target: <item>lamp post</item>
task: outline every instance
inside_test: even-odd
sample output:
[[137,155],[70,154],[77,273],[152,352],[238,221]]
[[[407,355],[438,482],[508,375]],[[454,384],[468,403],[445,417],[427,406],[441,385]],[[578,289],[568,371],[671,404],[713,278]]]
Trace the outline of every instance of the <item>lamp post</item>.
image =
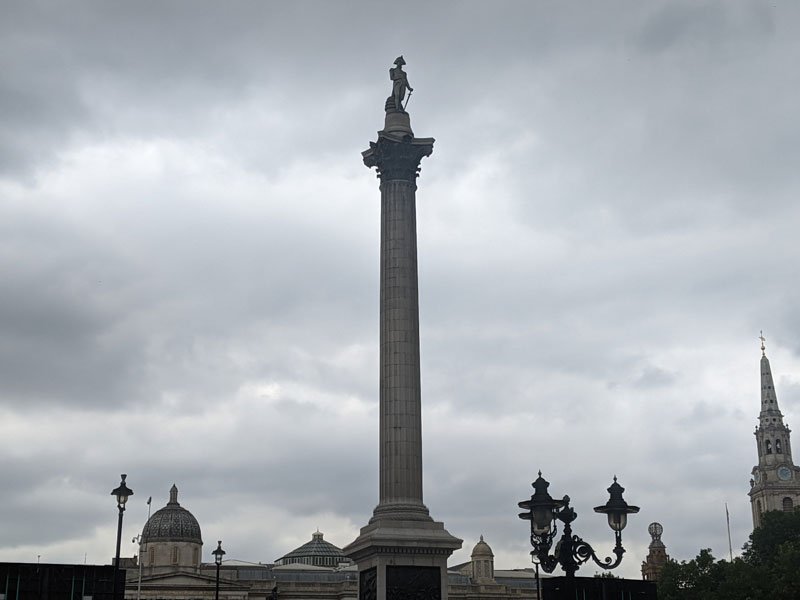
[[[572,534],[571,523],[578,517],[575,511],[569,504],[571,499],[566,495],[560,500],[553,499],[548,492],[549,482],[542,478],[540,470],[537,480],[532,483],[534,493],[530,499],[519,503],[519,507],[528,510],[519,514],[520,518],[531,522],[530,542],[533,548],[531,552],[533,562],[547,573],[552,573],[559,564],[565,573],[570,589],[574,589],[574,581],[575,573],[581,565],[591,558],[601,569],[613,569],[620,565],[625,550],[621,542],[621,533],[627,523],[627,515],[639,512],[639,507],[628,505],[622,497],[624,490],[615,477],[613,482],[607,490],[610,496],[606,504],[594,508],[595,512],[607,514],[608,522],[615,535],[615,546],[612,551],[616,557],[615,561],[610,557],[600,560],[591,545],[578,536]],[[562,521],[564,530],[551,556],[550,551],[554,539],[557,534],[557,521]]]
[[[121,474],[121,481],[120,486],[111,491],[111,495],[116,497],[119,514],[118,519],[118,525],[116,543],[116,550],[114,563],[112,589],[112,600],[117,600],[116,595],[117,577],[119,569],[120,551],[123,514],[125,509],[125,505],[129,496],[133,495],[134,492],[128,488],[125,481],[127,476],[126,474]],[[124,585],[123,587],[123,599],[124,597]]]
[[222,563],[222,558],[225,554],[225,552],[221,546],[221,541],[218,541],[218,545],[217,549],[212,552],[214,556],[216,567],[215,599],[215,600],[219,600],[219,589],[220,567]]

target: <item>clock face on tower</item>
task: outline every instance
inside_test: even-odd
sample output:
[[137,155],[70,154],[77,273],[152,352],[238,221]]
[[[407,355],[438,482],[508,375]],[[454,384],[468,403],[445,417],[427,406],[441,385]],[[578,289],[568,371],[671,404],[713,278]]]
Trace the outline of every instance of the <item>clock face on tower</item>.
[[792,471],[786,466],[781,466],[777,471],[778,478],[783,481],[786,481],[792,478]]

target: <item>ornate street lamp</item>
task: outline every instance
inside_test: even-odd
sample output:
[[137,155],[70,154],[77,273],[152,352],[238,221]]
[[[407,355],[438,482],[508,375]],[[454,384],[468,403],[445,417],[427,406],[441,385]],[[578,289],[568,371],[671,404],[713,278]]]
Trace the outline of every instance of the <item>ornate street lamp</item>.
[[[126,474],[121,474],[121,481],[120,486],[111,491],[111,495],[116,497],[119,514],[118,517],[118,526],[116,542],[116,549],[113,573],[112,592],[112,600],[117,600],[116,595],[117,579],[119,567],[121,539],[123,515],[128,497],[134,494],[132,490],[128,488],[125,481],[127,476]],[[124,597],[124,585],[123,587],[123,599]]]
[[[607,514],[610,527],[615,533],[615,546],[612,552],[617,556],[615,561],[610,557],[600,560],[591,545],[578,536],[572,534],[571,524],[577,517],[575,510],[569,506],[570,498],[566,495],[560,500],[553,499],[548,492],[549,482],[542,478],[540,470],[537,480],[533,482],[534,493],[530,500],[519,502],[519,507],[528,510],[518,515],[522,519],[531,521],[531,530],[530,541],[533,548],[531,552],[533,562],[547,573],[552,573],[559,564],[569,580],[573,580],[576,572],[580,566],[591,558],[601,569],[613,569],[620,565],[625,550],[621,542],[621,532],[627,524],[627,514],[638,513],[639,507],[628,505],[622,497],[624,490],[617,482],[616,475],[612,484],[607,490],[611,496],[606,504],[594,508],[595,512]],[[561,539],[556,545],[554,553],[550,554],[553,541],[557,533],[557,521],[562,521],[564,529]]]
[[219,600],[219,589],[220,567],[222,563],[223,557],[226,553],[221,546],[221,541],[218,541],[218,545],[217,549],[212,552],[214,556],[216,567],[215,600]]

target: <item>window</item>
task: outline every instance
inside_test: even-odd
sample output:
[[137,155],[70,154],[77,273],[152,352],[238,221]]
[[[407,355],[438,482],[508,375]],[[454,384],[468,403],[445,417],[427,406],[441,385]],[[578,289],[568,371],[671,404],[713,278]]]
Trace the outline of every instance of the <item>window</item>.
[[766,454],[772,454],[772,447],[770,439],[765,441],[766,450]]
[[173,546],[172,549],[171,556],[171,560],[172,564],[177,564],[178,562],[179,554],[179,550],[177,546]]
[[757,500],[756,505],[756,510],[759,515],[762,513],[762,505],[760,500]]
[[151,547],[148,551],[148,562],[150,566],[154,565],[155,559],[155,548]]
[[776,453],[777,454],[781,454],[782,452],[781,444],[781,440],[779,439],[777,439],[775,443]]
[[793,511],[793,502],[792,498],[788,497],[784,497],[782,503],[782,508],[784,512],[789,512]]
[[193,553],[193,563],[194,565],[198,565],[200,561],[199,560],[199,552],[198,548],[194,548]]

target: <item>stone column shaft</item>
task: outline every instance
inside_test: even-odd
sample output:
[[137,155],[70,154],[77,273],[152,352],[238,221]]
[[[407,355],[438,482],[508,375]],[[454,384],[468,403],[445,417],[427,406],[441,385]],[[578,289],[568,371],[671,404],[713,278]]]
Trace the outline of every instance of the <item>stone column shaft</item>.
[[415,201],[415,183],[398,179],[381,182],[381,253],[380,288],[380,509],[403,509],[403,505],[423,505],[422,482],[421,417],[419,327],[418,282]]

